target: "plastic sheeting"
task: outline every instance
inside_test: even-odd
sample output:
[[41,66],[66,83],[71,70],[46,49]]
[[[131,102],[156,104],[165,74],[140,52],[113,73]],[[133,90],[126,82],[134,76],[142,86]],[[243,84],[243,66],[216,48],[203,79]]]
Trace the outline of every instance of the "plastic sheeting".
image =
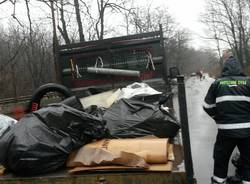
[[180,128],[179,124],[175,118],[169,113],[163,110],[159,109],[159,107],[154,105],[135,100],[127,99],[122,99],[110,107],[112,108],[107,109],[103,117],[106,122],[111,135],[114,138],[129,138],[140,137],[148,135],[154,135],[158,137],[167,138],[171,138],[175,136]]
[[10,129],[11,126],[17,122],[16,120],[12,118],[2,114],[0,114],[0,139],[6,131]]
[[69,153],[94,139],[99,139],[107,136],[107,129],[105,128],[105,124],[101,119],[94,116],[70,107],[62,104],[55,104],[49,107],[40,109],[32,114],[29,114],[13,126],[0,140],[0,161],[6,168],[19,175],[31,175],[50,172],[58,169],[64,166],[69,154]]

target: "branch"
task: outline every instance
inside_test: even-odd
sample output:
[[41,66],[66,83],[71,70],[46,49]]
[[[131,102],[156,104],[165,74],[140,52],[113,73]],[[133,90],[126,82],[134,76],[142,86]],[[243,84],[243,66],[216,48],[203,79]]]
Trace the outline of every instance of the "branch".
[[15,19],[21,27],[25,27],[24,26],[14,14],[12,14],[13,19]]
[[65,33],[59,25],[57,27],[62,36],[63,37],[66,44],[70,44],[70,41],[68,35],[65,35]]
[[84,15],[90,15],[88,16],[92,19],[90,20],[94,20],[94,19],[91,15],[90,10],[86,3],[82,0],[79,1],[83,4],[86,9],[87,14],[84,12],[82,12],[86,14]]
[[24,26],[15,15],[16,1],[16,0],[10,2],[14,5],[13,12],[12,16],[14,20],[15,19],[21,27],[25,27]]
[[130,12],[131,10],[132,9],[128,9],[120,5],[113,3],[109,3],[108,2],[107,7],[113,8],[111,9],[116,9],[121,12],[121,10],[124,10]]
[[32,23],[30,13],[29,3],[28,0],[25,0],[27,12],[27,14],[29,22],[30,36],[30,40],[32,41],[33,30],[32,29]]
[[49,3],[49,1],[41,0],[37,0],[37,1],[45,3],[50,9],[51,7]]
[[6,2],[8,0],[4,0],[0,2],[0,4],[2,4]]

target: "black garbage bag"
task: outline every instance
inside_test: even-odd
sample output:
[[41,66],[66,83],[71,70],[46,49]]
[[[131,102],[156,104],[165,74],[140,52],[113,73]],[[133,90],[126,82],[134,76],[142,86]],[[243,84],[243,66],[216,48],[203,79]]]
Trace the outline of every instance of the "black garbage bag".
[[82,111],[84,111],[84,109],[78,97],[74,96],[70,96],[72,97],[69,97],[59,103],[64,104],[79,110]]
[[107,109],[103,117],[106,122],[111,135],[114,138],[131,138],[144,136],[149,135],[154,135],[158,137],[165,138],[170,138],[175,137],[180,127],[176,119],[169,113],[160,109],[159,106],[150,104],[135,100],[127,99],[121,99],[116,103],[112,105],[109,109]]
[[104,115],[106,110],[108,109],[104,107],[99,107],[96,105],[92,105],[87,108],[83,110],[86,110],[84,111],[99,118],[103,119],[103,115]]
[[0,161],[6,168],[15,173],[21,175],[32,175],[45,173],[54,171],[64,166],[69,154],[69,153],[94,139],[98,139],[107,137],[107,130],[104,123],[101,119],[63,104],[54,104],[54,105],[41,109],[33,113],[28,115],[15,124],[11,130],[5,134],[3,136],[0,141]]

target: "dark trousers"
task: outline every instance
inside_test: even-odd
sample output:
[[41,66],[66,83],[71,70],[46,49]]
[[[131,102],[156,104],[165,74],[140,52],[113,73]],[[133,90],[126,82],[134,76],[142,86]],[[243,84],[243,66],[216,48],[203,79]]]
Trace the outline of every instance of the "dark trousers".
[[250,137],[244,138],[236,138],[228,137],[224,136],[219,133],[218,132],[214,148],[214,175],[221,178],[226,178],[227,176],[229,159],[233,151],[236,146],[238,147],[240,153],[240,157],[242,162],[242,166],[238,170],[239,173],[243,180],[248,181],[250,181]]

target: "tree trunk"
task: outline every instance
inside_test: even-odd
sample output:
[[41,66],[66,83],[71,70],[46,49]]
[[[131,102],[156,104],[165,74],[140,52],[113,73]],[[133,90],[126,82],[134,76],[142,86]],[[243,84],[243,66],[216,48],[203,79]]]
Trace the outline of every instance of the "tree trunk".
[[74,0],[74,2],[76,17],[78,26],[78,30],[81,43],[82,42],[86,41],[85,40],[83,32],[83,29],[81,19],[79,4],[79,1],[78,0]]
[[54,1],[52,0],[50,0],[50,5],[52,18],[53,30],[53,50],[54,64],[55,68],[56,80],[57,82],[61,82],[61,78],[59,70],[58,61],[58,45],[59,45],[57,36],[56,27],[56,23],[54,8]]
[[62,30],[58,24],[58,28],[65,41],[66,44],[70,44],[70,40],[68,34],[66,26],[66,24],[64,16],[64,9],[63,0],[60,0],[61,7],[60,10],[60,17],[62,18],[60,18],[62,25]]
[[104,2],[105,1],[101,0],[101,8],[99,13],[100,15],[100,30],[101,28],[100,33],[100,40],[102,40],[104,36],[104,10],[105,12]]

